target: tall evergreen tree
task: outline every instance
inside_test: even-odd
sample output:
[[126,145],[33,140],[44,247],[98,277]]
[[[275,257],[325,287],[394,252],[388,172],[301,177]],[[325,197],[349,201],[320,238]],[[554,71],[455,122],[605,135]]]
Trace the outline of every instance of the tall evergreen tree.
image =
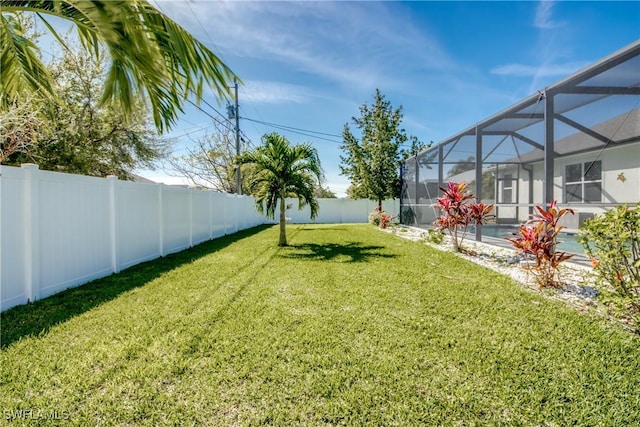
[[378,201],[378,206],[381,210],[383,200],[398,197],[400,189],[399,174],[399,164],[402,154],[400,148],[408,139],[404,130],[400,127],[403,116],[401,107],[394,109],[377,88],[372,106],[364,104],[360,108],[360,118],[352,117],[353,124],[360,130],[361,138],[360,140],[352,133],[348,123],[343,128],[343,143],[341,147],[346,154],[341,156],[341,173],[351,179],[350,194],[363,198],[367,198]]

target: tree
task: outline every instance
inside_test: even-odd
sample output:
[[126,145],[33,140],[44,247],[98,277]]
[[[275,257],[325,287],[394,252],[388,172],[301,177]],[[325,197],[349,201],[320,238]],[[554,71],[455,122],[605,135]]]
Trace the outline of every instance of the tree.
[[274,219],[276,207],[279,203],[279,222],[280,230],[278,246],[287,246],[285,209],[286,197],[298,197],[298,208],[301,209],[308,204],[311,211],[311,220],[317,216],[319,206],[314,194],[314,189],[324,178],[317,151],[309,144],[296,145],[292,146],[286,138],[274,132],[263,136],[263,144],[254,150],[242,154],[237,158],[238,164],[252,164],[255,168],[255,172],[251,179],[250,185],[253,189],[257,208],[260,213],[264,213],[266,204],[266,213],[269,218]]
[[46,132],[47,126],[43,121],[40,112],[31,108],[35,100],[28,100],[23,103],[15,102],[4,114],[0,115],[0,164],[4,164],[8,162],[10,157],[28,153],[34,149],[39,135]]
[[[66,42],[70,49],[60,58],[46,66],[46,71],[53,79],[53,88],[61,102],[55,102],[48,98],[32,98],[28,104],[16,100],[9,108],[7,116],[18,120],[2,120],[2,138],[3,163],[16,165],[28,162],[38,163],[41,169],[97,176],[117,175],[120,179],[130,179],[132,170],[138,167],[153,167],[153,162],[166,154],[168,143],[157,135],[151,124],[146,106],[139,100],[135,100],[127,120],[118,102],[99,107],[99,97],[105,83],[104,70],[106,59],[99,55],[97,63],[92,56],[78,45]],[[5,134],[6,129],[13,130]]]
[[[237,193],[237,183],[235,177],[235,164],[236,158],[235,137],[231,129],[215,125],[215,132],[198,139],[194,148],[187,148],[186,154],[178,157],[172,157],[169,161],[171,169],[177,173],[177,175],[186,177],[193,185],[210,188],[224,192]],[[242,190],[242,194],[252,194],[249,185],[253,167],[247,164],[241,166]],[[247,151],[250,145],[241,139],[241,151]]]
[[346,193],[347,197],[350,199],[356,200],[360,199],[364,199],[368,198],[368,195],[366,191],[363,186],[359,186],[353,183],[347,188]]
[[[496,198],[495,179],[495,172],[487,170],[482,173],[482,187],[481,200],[494,200],[494,202]],[[475,180],[471,180],[469,183],[469,188],[475,189]]]
[[378,208],[382,209],[382,201],[388,198],[397,198],[400,192],[399,165],[401,157],[400,146],[408,140],[404,130],[400,128],[402,117],[402,106],[394,110],[379,89],[376,89],[374,105],[370,106],[365,103],[360,108],[361,117],[352,117],[353,124],[360,129],[361,135],[360,141],[353,135],[348,123],[344,125],[342,149],[347,153],[341,157],[341,173],[349,177],[352,183],[352,195],[369,198],[378,202]]
[[[482,174],[482,190],[480,196],[481,199],[486,199],[495,200],[495,175],[493,171],[485,170]],[[471,170],[475,170],[476,166],[475,161],[475,156],[470,156],[465,160],[458,161],[448,172],[447,175],[448,179],[455,176]],[[475,180],[470,180],[467,187],[475,189]]]
[[406,161],[408,158],[417,156],[421,152],[430,147],[434,144],[432,140],[428,145],[421,141],[415,136],[409,136],[409,140],[411,143],[410,148],[401,150],[401,155],[402,161]]
[[337,198],[337,195],[327,187],[326,188],[321,186],[322,185],[317,185],[315,188],[314,193],[314,197],[317,198]]
[[457,175],[470,170],[474,170],[476,166],[475,161],[475,156],[469,156],[466,160],[462,160],[457,162],[447,173],[447,177],[453,177]]
[[5,112],[14,101],[25,98],[30,94],[46,94],[54,99],[58,98],[51,76],[40,59],[38,47],[28,36],[20,16],[25,12],[32,12],[40,19],[56,39],[64,45],[63,40],[46,19],[47,15],[58,17],[68,21],[76,26],[81,44],[96,59],[105,51],[110,59],[103,91],[100,96],[100,106],[116,101],[127,119],[135,112],[137,100],[145,98],[150,102],[155,127],[161,132],[172,127],[182,109],[182,105],[192,94],[200,102],[205,85],[210,87],[222,97],[229,96],[229,83],[235,76],[217,56],[180,26],[164,15],[145,0],[78,1],[70,0],[3,0],[0,18],[0,90],[0,111]]

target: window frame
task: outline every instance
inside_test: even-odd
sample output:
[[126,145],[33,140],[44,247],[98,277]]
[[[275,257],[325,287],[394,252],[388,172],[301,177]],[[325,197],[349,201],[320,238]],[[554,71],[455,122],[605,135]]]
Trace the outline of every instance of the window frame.
[[[512,172],[508,174],[504,174],[500,179],[501,183],[500,196],[500,203],[504,204],[508,204],[513,203],[513,189],[514,187],[513,182],[514,180]],[[505,196],[507,190],[510,196],[507,202]]]
[[[602,160],[597,160],[566,164],[564,171],[564,189],[563,194],[565,203],[577,203],[581,204],[598,203],[602,203],[603,190],[603,175]],[[598,194],[600,196],[598,200],[585,200],[586,195],[590,193],[587,188],[594,185],[599,186]],[[587,173],[596,163],[599,164],[599,179],[587,179]],[[580,180],[576,181],[569,181],[568,176],[572,175],[569,168],[576,168],[576,166],[580,166]],[[580,194],[576,194],[576,192],[571,192],[568,190],[578,188],[580,189]]]

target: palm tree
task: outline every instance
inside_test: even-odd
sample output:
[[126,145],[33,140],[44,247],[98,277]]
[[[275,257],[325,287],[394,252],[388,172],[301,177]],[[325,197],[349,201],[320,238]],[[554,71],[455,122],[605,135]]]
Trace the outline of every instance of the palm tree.
[[160,132],[169,129],[175,122],[184,102],[193,94],[198,103],[201,99],[205,85],[214,89],[220,97],[230,97],[229,82],[236,76],[215,54],[181,27],[144,0],[28,0],[24,1],[2,0],[0,7],[0,111],[6,112],[12,103],[35,93],[55,98],[50,77],[39,57],[39,49],[29,37],[21,15],[25,12],[33,12],[63,46],[62,38],[44,16],[53,16],[64,19],[75,25],[82,45],[98,59],[101,50],[106,50],[111,62],[107,72],[105,88],[101,100],[102,104],[117,99],[126,114],[131,113],[135,97],[145,96],[150,103],[155,124]]
[[265,210],[264,204],[266,201],[266,215],[273,220],[276,209],[279,203],[279,220],[280,230],[278,246],[287,246],[285,209],[286,197],[298,197],[298,208],[301,209],[308,204],[311,210],[311,219],[316,218],[319,207],[318,203],[314,195],[315,185],[323,180],[323,173],[317,151],[309,144],[296,145],[292,146],[286,138],[274,132],[263,136],[263,144],[252,151],[241,154],[237,159],[238,164],[250,164],[254,166],[255,170],[250,183],[258,211],[263,214]]

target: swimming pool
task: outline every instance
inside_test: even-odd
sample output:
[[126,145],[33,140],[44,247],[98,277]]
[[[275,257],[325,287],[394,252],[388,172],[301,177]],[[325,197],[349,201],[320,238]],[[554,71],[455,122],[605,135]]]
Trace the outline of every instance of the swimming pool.
[[[513,233],[519,235],[518,231],[519,225],[508,225],[488,224],[482,226],[482,235],[489,237],[500,238],[515,237]],[[577,234],[571,233],[565,233],[561,232],[558,237],[558,242],[557,249],[561,251],[579,254],[584,254],[584,249],[582,245],[577,242]]]

